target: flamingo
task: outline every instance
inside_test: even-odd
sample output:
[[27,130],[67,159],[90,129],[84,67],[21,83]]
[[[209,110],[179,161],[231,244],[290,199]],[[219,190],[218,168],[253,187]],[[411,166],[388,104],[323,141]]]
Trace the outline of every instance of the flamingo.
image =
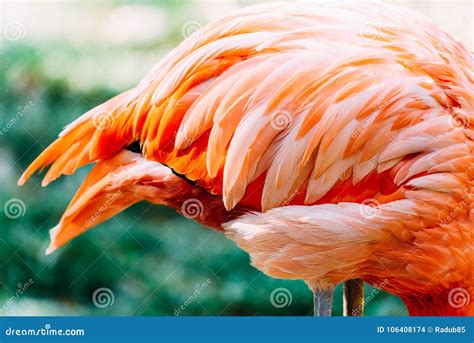
[[253,266],[275,278],[303,280],[315,294],[315,314],[330,315],[333,288],[339,283],[360,279],[402,298],[410,315],[474,315],[472,278],[474,149],[473,112],[473,56],[469,50],[423,16],[388,4],[334,4],[270,3],[247,7],[208,25],[188,37],[155,66],[137,86],[96,107],[69,124],[49,147],[25,170],[18,183],[22,185],[38,170],[51,165],[43,180],[42,186],[89,163],[96,163],[66,209],[57,226],[52,229],[48,254],[82,233],[140,201],[168,206],[204,225],[221,231],[250,255]]

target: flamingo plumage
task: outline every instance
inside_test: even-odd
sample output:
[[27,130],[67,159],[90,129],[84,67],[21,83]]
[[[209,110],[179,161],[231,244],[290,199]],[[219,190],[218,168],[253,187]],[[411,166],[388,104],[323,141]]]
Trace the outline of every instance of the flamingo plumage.
[[[52,232],[48,254],[89,229],[135,203],[143,200],[172,207],[185,214],[192,202],[202,205],[194,220],[221,231],[250,254],[254,267],[275,278],[304,280],[313,291],[324,293],[343,281],[359,278],[402,298],[411,315],[473,315],[472,256],[474,166],[473,55],[465,47],[422,16],[394,6],[382,4],[329,4],[274,3],[250,6],[200,29],[175,48],[135,87],[94,108],[67,126],[57,139],[26,169],[19,181],[20,186],[36,171],[51,165],[42,182],[43,187],[63,174],[72,174],[83,165],[96,163]],[[462,307],[451,304],[452,290],[462,290],[468,301]],[[138,153],[129,147],[140,145]]]

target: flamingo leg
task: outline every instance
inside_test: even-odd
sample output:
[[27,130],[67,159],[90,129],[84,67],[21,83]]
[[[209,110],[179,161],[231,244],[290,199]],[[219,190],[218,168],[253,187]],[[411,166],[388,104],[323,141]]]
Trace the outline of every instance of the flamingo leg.
[[334,288],[327,288],[329,289],[317,290],[313,290],[314,298],[314,316],[331,316],[332,311],[332,307]]
[[364,308],[364,284],[363,280],[359,279],[353,279],[345,282],[343,287],[344,293],[344,308],[343,312],[344,316],[363,316]]

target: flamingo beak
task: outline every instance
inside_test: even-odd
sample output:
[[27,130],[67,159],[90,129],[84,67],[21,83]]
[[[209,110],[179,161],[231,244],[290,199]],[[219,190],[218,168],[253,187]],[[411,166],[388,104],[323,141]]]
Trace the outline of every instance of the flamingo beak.
[[170,172],[168,168],[156,162],[147,161],[139,154],[128,151],[123,151],[111,159],[98,162],[93,168],[86,178],[67,208],[57,226],[50,230],[51,242],[46,251],[48,255],[79,235],[121,212],[130,206],[142,200],[152,198],[157,199],[163,190],[159,181],[164,179]]

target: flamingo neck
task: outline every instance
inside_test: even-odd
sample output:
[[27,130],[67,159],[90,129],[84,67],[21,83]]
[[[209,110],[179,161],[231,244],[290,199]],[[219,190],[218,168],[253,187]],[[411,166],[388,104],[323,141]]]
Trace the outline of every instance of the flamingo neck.
[[164,183],[164,191],[156,198],[151,197],[150,201],[165,205],[175,209],[186,218],[194,220],[202,225],[222,231],[222,224],[227,221],[231,220],[237,216],[253,209],[238,204],[232,211],[227,211],[224,205],[221,197],[213,195],[201,188],[186,181],[180,177],[175,175],[170,175]]

